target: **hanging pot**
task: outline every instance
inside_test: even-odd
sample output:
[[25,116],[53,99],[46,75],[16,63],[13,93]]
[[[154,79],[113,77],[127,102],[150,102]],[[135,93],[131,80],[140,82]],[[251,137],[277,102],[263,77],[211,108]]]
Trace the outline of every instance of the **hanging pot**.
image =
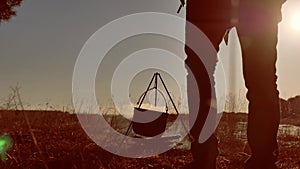
[[147,137],[151,137],[158,136],[162,135],[166,128],[167,121],[168,117],[168,110],[166,101],[164,96],[162,92],[157,89],[154,90],[157,90],[163,96],[166,106],[166,111],[164,112],[146,109],[141,108],[142,103],[144,98],[148,91],[153,89],[153,88],[143,93],[138,102],[139,106],[134,108],[134,112],[132,125],[133,131],[137,134]]
[[[160,135],[165,131],[167,122],[168,114],[169,113],[145,109],[139,108],[134,108],[133,125],[132,123],[133,130],[135,133],[146,137],[153,137],[159,135]],[[154,119],[153,121],[149,121],[150,119]]]

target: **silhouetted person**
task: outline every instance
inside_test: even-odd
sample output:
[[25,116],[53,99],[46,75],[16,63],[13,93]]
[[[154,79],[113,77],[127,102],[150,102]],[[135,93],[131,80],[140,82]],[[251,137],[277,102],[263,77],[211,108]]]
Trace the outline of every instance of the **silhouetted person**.
[[[246,96],[249,101],[248,113],[248,127],[247,129],[248,141],[252,154],[246,163],[245,169],[276,169],[275,163],[278,155],[277,134],[280,116],[279,109],[279,95],[276,82],[277,78],[275,65],[277,56],[276,46],[277,42],[278,24],[281,20],[281,7],[285,0],[187,0],[187,12],[186,16],[187,20],[195,25],[205,33],[212,43],[217,51],[226,31],[234,26],[236,26],[241,45],[242,53],[243,74],[248,91]],[[198,139],[207,117],[211,99],[215,99],[215,92],[210,89],[216,84],[210,84],[209,77],[215,71],[211,68],[206,69],[201,61],[191,49],[186,45],[185,49],[187,56],[186,64],[190,67],[197,81],[200,97],[200,106],[195,125],[191,126],[191,135],[196,139],[191,145],[191,150],[193,157],[193,162],[185,168],[212,169],[216,167],[216,158],[218,154],[217,143],[216,137],[212,135],[204,143],[199,143]],[[189,107],[193,103],[192,96],[194,91],[189,80],[192,74],[188,74],[188,89]],[[193,40],[194,37],[189,27],[186,27],[186,43]],[[217,60],[217,56],[211,59]]]

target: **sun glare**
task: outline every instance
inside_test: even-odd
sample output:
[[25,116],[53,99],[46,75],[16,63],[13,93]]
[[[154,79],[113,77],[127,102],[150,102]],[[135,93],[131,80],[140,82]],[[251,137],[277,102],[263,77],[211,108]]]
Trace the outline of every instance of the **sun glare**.
[[294,30],[300,31],[300,12],[296,13],[292,16],[291,21],[291,25]]

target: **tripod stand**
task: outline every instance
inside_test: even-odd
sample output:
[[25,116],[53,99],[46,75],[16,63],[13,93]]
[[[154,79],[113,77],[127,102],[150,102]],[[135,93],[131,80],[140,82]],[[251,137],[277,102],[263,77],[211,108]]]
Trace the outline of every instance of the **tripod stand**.
[[[159,73],[155,72],[146,90],[140,97],[137,102],[138,106],[138,107],[135,108],[134,117],[129,126],[127,130],[125,135],[128,135],[130,130],[133,128],[134,132],[141,135],[148,137],[150,137],[158,135],[164,132],[165,131],[168,114],[168,108],[167,104],[166,99],[163,94],[158,88],[158,85],[159,81],[160,81],[171,102],[172,106],[173,106],[177,116],[179,115],[179,112],[172,98],[168,89],[167,88],[166,84]],[[154,106],[157,106],[157,96],[158,92],[162,95],[166,104],[166,113],[159,112],[155,111],[148,111],[144,113],[145,109],[141,109],[142,104],[147,94],[150,90],[155,90],[155,99]],[[155,116],[158,118],[148,123],[143,123],[135,122],[135,117],[139,117],[139,119],[144,118],[141,116],[145,116],[148,114],[152,114],[151,117]],[[188,131],[185,126],[182,119],[180,118],[181,121],[185,130]],[[190,134],[189,137],[191,138]]]

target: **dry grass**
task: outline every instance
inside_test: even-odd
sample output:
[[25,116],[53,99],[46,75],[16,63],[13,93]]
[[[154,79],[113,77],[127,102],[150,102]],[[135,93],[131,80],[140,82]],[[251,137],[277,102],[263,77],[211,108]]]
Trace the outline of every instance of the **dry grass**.
[[[107,153],[90,140],[84,132],[79,124],[75,115],[59,112],[46,112],[36,111],[26,112],[28,116],[38,144],[42,152],[42,157],[38,152],[28,130],[24,117],[21,112],[13,111],[0,111],[0,128],[1,132],[9,133],[14,138],[14,144],[8,153],[8,160],[4,163],[0,162],[0,169],[41,169],[45,168],[43,162],[45,162],[49,169],[89,169],[110,168],[115,169],[119,168],[130,169],[141,169],[162,168],[169,169],[178,168],[191,161],[191,155],[188,150],[176,149],[172,149],[167,152],[157,156],[141,159],[133,159],[116,156]],[[220,125],[217,133],[220,140],[220,155],[218,158],[218,169],[239,169],[243,168],[244,161],[249,157],[244,141],[238,140],[227,132],[232,132],[233,123],[240,121],[244,121],[245,117],[241,115],[229,115],[224,117],[224,119]],[[278,167],[282,169],[299,169],[300,163],[300,145],[299,138],[287,136],[279,138],[280,150],[280,154],[278,162]]]

